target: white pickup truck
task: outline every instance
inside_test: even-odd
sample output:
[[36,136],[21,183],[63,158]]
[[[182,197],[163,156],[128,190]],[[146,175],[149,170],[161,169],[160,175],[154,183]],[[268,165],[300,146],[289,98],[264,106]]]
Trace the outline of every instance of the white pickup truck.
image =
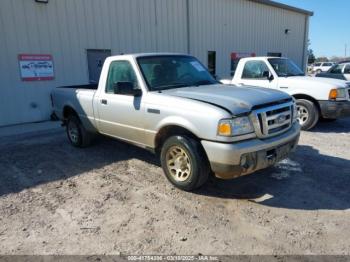
[[231,84],[239,86],[257,86],[284,91],[291,95],[297,100],[298,118],[303,130],[308,130],[314,127],[320,118],[334,120],[341,117],[350,116],[350,82],[335,79],[325,78],[317,78],[305,76],[305,75],[292,60],[286,58],[266,57],[251,57],[247,58],[242,58],[238,63],[234,73],[233,79],[220,81],[225,84]]
[[65,125],[69,141],[76,147],[88,146],[92,134],[103,134],[154,151],[160,157],[160,161],[167,178],[176,186],[185,190],[192,190],[204,184],[211,172],[222,178],[231,178],[249,174],[272,165],[285,158],[296,149],[301,128],[296,119],[296,106],[292,98],[283,92],[255,87],[247,88],[227,86],[218,83],[198,60],[192,56],[177,54],[135,54],[110,57],[105,60],[98,86],[73,86],[56,88],[52,93],[53,110]]

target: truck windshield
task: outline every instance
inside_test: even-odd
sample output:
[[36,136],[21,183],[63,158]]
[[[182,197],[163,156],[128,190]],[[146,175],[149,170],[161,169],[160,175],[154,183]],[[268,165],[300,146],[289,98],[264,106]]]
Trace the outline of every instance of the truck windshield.
[[169,89],[193,86],[217,84],[219,82],[214,79],[203,65],[193,57],[190,56],[168,55],[162,56],[153,56],[141,57],[137,59],[139,66],[146,81],[150,91],[159,91]]
[[299,67],[292,61],[288,59],[278,58],[271,58],[267,60],[269,61],[269,62],[274,69],[276,73],[279,77],[299,76],[303,76],[305,75]]

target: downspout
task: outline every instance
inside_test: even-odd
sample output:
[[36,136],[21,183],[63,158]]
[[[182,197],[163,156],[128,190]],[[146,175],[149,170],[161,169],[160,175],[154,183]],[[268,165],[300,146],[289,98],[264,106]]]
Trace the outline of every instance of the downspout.
[[306,74],[307,72],[305,71],[307,71],[308,53],[308,45],[309,27],[309,15],[305,16],[305,27],[304,40],[303,57],[303,69]]
[[191,50],[191,44],[190,37],[191,39],[190,28],[190,5],[189,1],[191,0],[186,0],[186,14],[187,18],[186,16],[187,22],[187,53],[190,54]]

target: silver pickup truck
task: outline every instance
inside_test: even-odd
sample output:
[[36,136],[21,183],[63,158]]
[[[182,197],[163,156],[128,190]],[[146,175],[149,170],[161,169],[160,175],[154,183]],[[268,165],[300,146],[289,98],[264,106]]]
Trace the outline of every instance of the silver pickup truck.
[[93,135],[98,133],[122,140],[153,151],[159,156],[163,170],[171,183],[184,190],[192,190],[204,184],[211,173],[221,178],[227,179],[245,175],[272,165],[285,158],[296,148],[300,133],[295,103],[291,96],[283,92],[255,87],[239,87],[222,85],[212,77],[204,66],[195,57],[179,54],[137,54],[110,57],[105,60],[98,86],[73,86],[56,88],[52,93],[52,100],[55,114],[64,122],[68,138],[74,146],[83,147],[88,145]]

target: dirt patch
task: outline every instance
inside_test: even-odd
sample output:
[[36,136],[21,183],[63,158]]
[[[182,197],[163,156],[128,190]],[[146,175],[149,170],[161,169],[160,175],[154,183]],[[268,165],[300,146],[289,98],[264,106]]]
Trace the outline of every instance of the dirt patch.
[[350,254],[350,193],[350,119],[329,123],[321,123],[313,132],[303,132],[298,150],[292,157],[265,171],[230,181],[223,181],[212,178],[206,186],[196,192],[188,193],[173,188],[165,178],[157,160],[151,153],[120,142],[104,138],[99,140],[91,148],[79,149],[71,147],[68,143],[63,130],[30,137],[0,139],[0,249],[3,254],[213,254]]

